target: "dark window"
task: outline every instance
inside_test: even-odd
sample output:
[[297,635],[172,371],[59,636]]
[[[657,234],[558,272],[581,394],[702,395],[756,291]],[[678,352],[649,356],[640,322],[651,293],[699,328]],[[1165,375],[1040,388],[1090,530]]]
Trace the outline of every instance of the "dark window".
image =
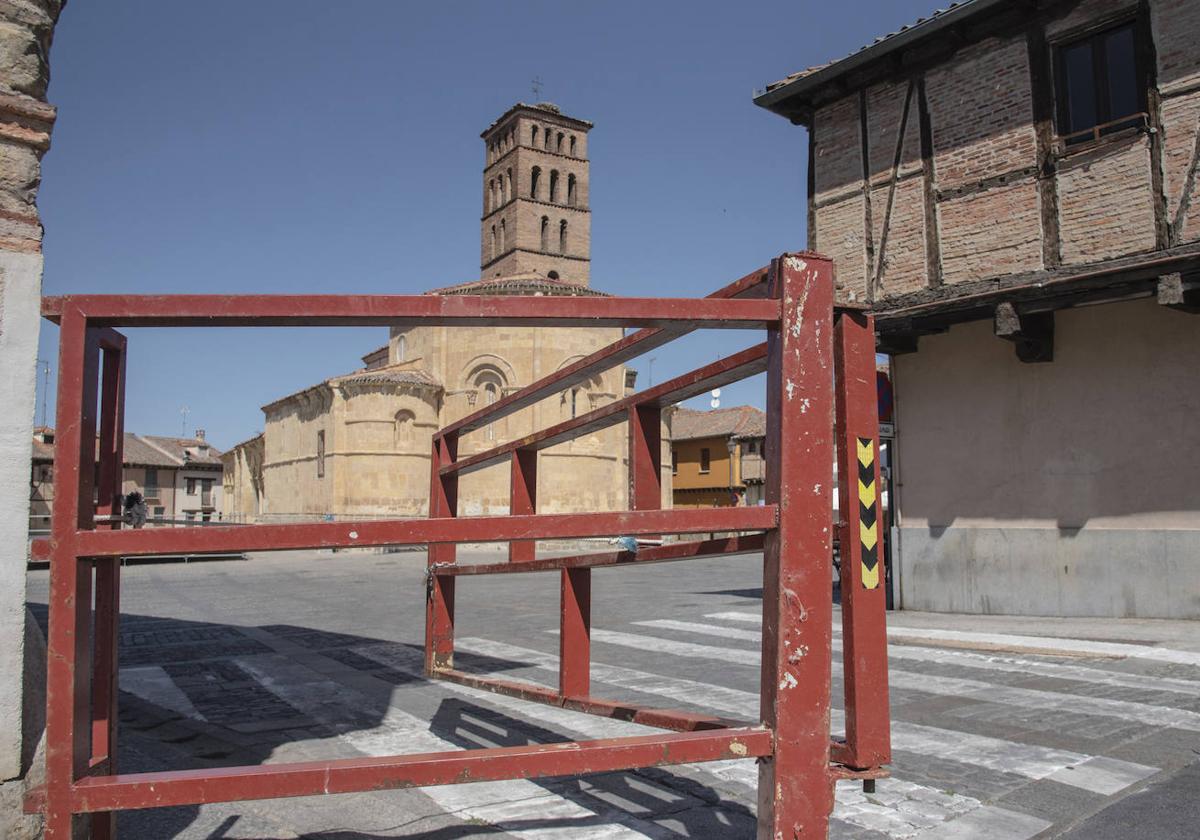
[[567,200],[567,204],[574,207],[577,203],[576,188],[576,178],[574,174],[568,174]]
[[567,254],[568,235],[567,233],[568,229],[567,220],[561,220],[559,227],[559,253]]
[[678,474],[678,456],[676,451],[672,450],[671,455],[671,470],[673,475]]
[[159,487],[158,473],[157,469],[147,468],[145,471],[145,477],[144,488],[147,496],[153,496],[157,495]]
[[535,166],[531,169],[530,192],[530,197],[534,199],[538,199],[539,180],[541,172],[540,168]]
[[188,496],[192,496],[196,495],[196,479],[190,477],[186,479],[186,493]]
[[1134,23],[1128,23],[1060,46],[1057,51],[1057,89],[1059,134],[1066,138],[1068,144],[1084,142],[1109,133],[1141,124],[1141,115],[1145,110],[1144,87],[1136,56]]
[[547,216],[541,217],[540,238],[540,250],[547,253],[549,244],[549,220]]
[[324,430],[317,431],[317,478],[323,478],[325,474],[325,434]]
[[707,448],[702,448],[700,451],[700,466],[699,471],[702,473],[706,473],[710,472],[711,462],[710,450]]

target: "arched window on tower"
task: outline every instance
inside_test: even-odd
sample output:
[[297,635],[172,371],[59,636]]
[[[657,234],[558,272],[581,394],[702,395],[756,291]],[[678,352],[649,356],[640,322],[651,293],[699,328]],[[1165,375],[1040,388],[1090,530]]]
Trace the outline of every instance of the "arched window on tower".
[[395,362],[398,363],[405,361],[407,353],[406,352],[406,336],[400,335],[397,340],[396,349],[396,357]]
[[549,245],[548,241],[549,233],[549,220],[547,216],[541,217],[540,240],[540,250],[547,253]]
[[497,227],[494,223],[491,227],[490,245],[489,252],[489,259],[493,259],[498,256],[497,247]]
[[513,171],[511,167],[506,170],[505,189],[505,194],[504,199],[506,203],[515,195],[513,188],[513,179],[512,181]]
[[504,219],[500,220],[499,233],[499,245],[500,253],[505,253],[507,249],[506,232],[506,224]]
[[567,248],[568,224],[566,220],[561,220],[559,226],[559,245],[558,249],[560,254],[567,254]]
[[557,170],[551,170],[549,178],[549,201],[552,203],[558,203],[558,186],[559,174]]
[[559,132],[556,139],[556,151],[561,154],[563,150],[564,134]]
[[569,154],[572,156],[576,156],[576,138],[573,134],[569,138]]
[[538,126],[532,124],[530,132],[530,142],[531,146],[536,146],[538,141],[538,135],[539,133]]
[[573,174],[569,174],[567,181],[567,204],[570,206],[577,206],[576,176]]
[[550,127],[545,127],[543,137],[543,148],[548,151],[551,147],[551,135],[552,133]]
[[540,197],[538,193],[541,171],[540,167],[534,166],[531,171],[530,184],[530,197],[536,200]]

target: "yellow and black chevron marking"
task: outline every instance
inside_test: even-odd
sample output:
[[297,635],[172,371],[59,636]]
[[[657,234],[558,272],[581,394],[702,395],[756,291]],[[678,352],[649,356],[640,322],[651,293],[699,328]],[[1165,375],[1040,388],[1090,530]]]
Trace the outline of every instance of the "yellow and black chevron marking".
[[875,447],[874,440],[870,438],[857,438],[858,475],[858,491],[860,503],[861,575],[864,589],[876,589],[879,584],[879,533],[878,496],[875,478]]

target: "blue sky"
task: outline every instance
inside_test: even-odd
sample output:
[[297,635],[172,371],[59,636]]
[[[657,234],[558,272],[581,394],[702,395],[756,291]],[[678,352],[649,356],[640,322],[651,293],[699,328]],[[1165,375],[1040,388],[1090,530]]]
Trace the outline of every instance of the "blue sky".
[[[531,99],[530,79],[541,77],[544,97],[596,125],[591,134],[592,284],[613,294],[701,296],[805,241],[806,133],[751,103],[751,91],[794,70],[841,56],[931,11],[930,1],[792,2],[415,3],[356,0],[208,0],[202,3],[111,0],[67,5],[53,46],[50,100],[60,108],[52,148],[44,162],[40,205],[46,230],[44,292],[413,293],[478,277],[482,129],[514,102]],[[360,365],[359,356],[386,340],[383,330],[178,330],[132,330],[126,428],[146,434],[175,434],[201,426],[220,448],[260,431],[262,403]],[[748,345],[756,335],[709,332],[653,353],[655,382]],[[723,404],[762,403],[761,380],[725,389]],[[57,366],[56,327],[45,325],[39,356]],[[647,382],[644,358],[631,363]]]

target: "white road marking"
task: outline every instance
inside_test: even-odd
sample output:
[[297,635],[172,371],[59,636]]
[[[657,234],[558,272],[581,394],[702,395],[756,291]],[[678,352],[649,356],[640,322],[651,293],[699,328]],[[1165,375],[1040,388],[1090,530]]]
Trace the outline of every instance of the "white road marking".
[[[533,840],[568,840],[578,836],[583,823],[589,836],[609,840],[629,840],[651,836],[614,822],[596,822],[597,813],[529,781],[513,780],[421,788],[422,792],[448,812],[469,819],[485,821],[517,837]],[[345,726],[345,708],[369,708],[374,701],[343,684],[326,679],[302,665],[278,654],[236,660],[265,688],[311,718],[331,726]],[[429,731],[429,723],[389,705],[374,729],[345,731],[338,739],[362,753],[375,756],[462,749]],[[576,826],[550,826],[558,821],[580,823]],[[604,819],[608,819],[612,809],[606,807]]]
[[[1009,634],[996,634],[929,628],[918,628],[892,625],[886,628],[889,636],[919,639],[971,642],[1002,647],[1014,647],[1043,650],[1052,656],[1054,651],[1064,651],[1077,654],[1142,659],[1173,664],[1200,666],[1200,652],[1176,649],[1171,647],[1087,640],[1048,636],[1036,636]],[[761,625],[762,618],[760,613],[733,611],[706,614],[706,617]],[[835,633],[840,630],[835,625]]]
[[1076,765],[1064,768],[1047,778],[1104,795],[1112,795],[1155,773],[1157,769],[1101,756],[1096,756]]
[[[949,759],[1031,779],[1042,779],[1067,767],[1084,763],[1090,755],[899,721],[892,721],[892,746],[898,750]],[[648,694],[665,697],[679,703],[699,705],[709,710],[747,720],[757,720],[759,696],[755,693],[677,678],[660,676],[627,668],[593,663],[592,676],[595,681],[634,689]],[[527,662],[545,670],[557,671],[557,657],[532,650],[489,640],[471,638],[460,640],[456,645],[461,649],[476,653]],[[844,714],[834,708],[831,713],[831,726],[835,732],[844,731]],[[640,649],[646,649],[645,639],[629,634],[618,634],[635,640]],[[593,638],[599,633],[609,634],[613,631],[593,631]],[[1068,778],[1058,779],[1070,784]]]
[[1052,823],[1042,819],[994,806],[984,806],[961,817],[917,835],[917,840],[1028,840],[1050,827]]
[[[913,672],[892,665],[889,669],[889,684],[895,688],[949,696],[957,696],[1022,707],[1119,718],[1152,726],[1167,726],[1200,732],[1200,713],[1161,705],[1028,688],[1010,686],[977,680]],[[631,634],[593,629],[592,638],[602,642],[652,650],[657,647],[680,656],[714,659],[718,661],[731,662],[758,656],[756,651],[710,646]],[[688,622],[640,622],[653,626],[674,629],[697,628],[692,631],[719,635],[722,628]],[[834,659],[833,673],[840,673],[841,663]]]
[[[968,668],[981,668],[1042,676],[1144,690],[1149,690],[1200,696],[1200,680],[1193,680],[1144,675],[1060,662],[1049,662],[998,653],[980,653],[963,650],[919,646],[893,645],[889,647],[889,659],[895,659],[942,663]],[[660,626],[713,635],[726,636],[721,630],[730,629],[690,622],[637,622],[643,625]],[[761,624],[761,616],[748,613],[725,612],[712,614],[706,617]],[[728,637],[759,641],[761,634],[753,636],[741,635]],[[740,634],[746,634],[754,631],[736,630]]]
[[[949,819],[982,806],[978,800],[894,778],[881,781],[875,794],[863,794],[860,784],[840,784],[836,790],[837,806],[836,817],[848,823],[883,833],[898,840],[912,837]],[[448,690],[503,709],[521,717],[564,728],[590,738],[618,737],[646,732],[645,727],[504,696],[447,682]],[[711,762],[686,766],[711,774],[724,781],[734,783],[742,796],[753,801],[758,781],[758,768],[753,760]],[[399,664],[388,655],[387,645],[374,650],[367,648],[354,648],[355,652],[389,665]],[[543,653],[519,651],[511,654],[511,658],[527,661],[534,660],[549,664]],[[459,642],[460,649],[466,649],[471,639]]]

